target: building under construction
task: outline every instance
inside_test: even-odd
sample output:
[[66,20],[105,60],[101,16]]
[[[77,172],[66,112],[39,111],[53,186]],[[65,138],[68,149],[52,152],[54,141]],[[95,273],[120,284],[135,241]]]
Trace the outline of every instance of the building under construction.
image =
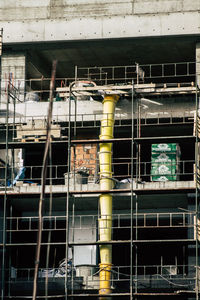
[[200,224],[199,209],[200,169],[199,165],[200,121],[199,103],[200,93],[200,0],[158,0],[94,1],[90,0],[60,1],[51,0],[39,1],[12,0],[0,4],[0,64],[1,68],[0,93],[0,266],[1,299],[78,299],[84,297],[90,299],[183,299],[198,300],[200,291],[200,264],[199,260]]

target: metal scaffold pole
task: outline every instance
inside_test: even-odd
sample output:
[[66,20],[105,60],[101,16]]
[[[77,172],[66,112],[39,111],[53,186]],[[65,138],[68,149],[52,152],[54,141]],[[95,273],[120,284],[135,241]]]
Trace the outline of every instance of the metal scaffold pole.
[[[185,104],[192,103],[192,113],[196,111],[196,121],[191,116],[191,111],[178,111],[179,107],[174,99],[176,110],[173,114],[162,113],[170,101],[168,95],[164,100],[159,98],[160,103],[165,103],[163,110],[156,110],[152,107],[143,106],[143,100],[155,104],[155,100],[141,98],[135,79],[131,78],[125,90],[123,85],[119,86],[117,80],[113,85],[103,86],[105,93],[95,85],[78,86],[79,82],[76,67],[75,72],[75,81],[70,83],[65,98],[58,111],[55,104],[53,117],[50,122],[52,140],[47,136],[49,145],[45,147],[46,155],[49,160],[49,165],[43,160],[42,167],[34,164],[40,153],[34,153],[46,143],[42,137],[41,141],[12,139],[10,135],[17,136],[19,132],[18,113],[20,107],[16,101],[16,115],[12,113],[12,97],[13,87],[9,80],[7,91],[7,105],[1,126],[5,140],[3,147],[3,171],[2,181],[6,183],[0,190],[2,196],[1,219],[2,228],[1,261],[1,298],[5,299],[10,297],[17,298],[17,284],[30,284],[28,295],[21,289],[19,298],[31,298],[32,289],[34,257],[23,262],[23,255],[27,249],[36,245],[35,234],[40,231],[38,241],[38,253],[35,263],[35,288],[33,298],[45,298],[78,299],[82,297],[96,299],[127,299],[134,300],[146,298],[168,298],[172,296],[199,300],[200,281],[199,276],[199,198],[200,194],[199,169],[200,146],[199,89],[196,85],[196,100],[193,92]],[[153,151],[152,143],[174,143],[176,150],[180,145],[182,160],[186,155],[191,158],[188,168],[180,161],[180,170],[176,167],[176,174],[180,173],[180,178],[166,182],[158,182],[152,179]],[[22,185],[13,183],[9,188],[10,174],[15,172],[11,159],[12,151],[17,165],[16,149],[20,149],[20,159],[24,159],[27,172],[21,180]],[[79,183],[77,178],[78,168],[81,164],[89,166],[90,171],[87,182]],[[36,199],[41,191],[39,212],[37,215],[30,199]],[[53,138],[54,115],[59,126],[59,137]],[[64,257],[65,263],[60,274],[60,264],[56,268],[57,260]],[[39,168],[43,169],[41,176],[41,186],[37,187]],[[109,104],[102,114],[102,93],[104,96],[104,105]],[[81,266],[87,267],[87,271],[82,277]],[[169,128],[175,131],[172,136],[167,136]],[[101,127],[100,139],[94,139]],[[191,131],[191,135],[184,132],[186,127]],[[45,179],[51,185],[45,189]],[[28,180],[35,181],[27,185]],[[31,131],[35,130],[32,123]]]
[[131,120],[132,118],[131,125],[131,136],[132,140],[131,141],[131,215],[131,222],[130,241],[131,239],[130,246],[130,300],[134,299],[133,298],[133,203],[134,196],[133,198],[133,183],[134,165],[134,158],[133,160],[134,152],[134,82],[132,82],[133,87],[132,85],[131,102]]
[[6,156],[5,162],[5,166],[4,189],[4,193],[3,212],[3,228],[2,245],[3,243],[2,252],[2,270],[1,289],[1,299],[4,299],[5,293],[5,276],[6,256],[6,226],[7,206],[7,201],[8,201],[7,197],[8,173],[8,162],[9,164],[8,155],[8,148],[9,128],[9,123],[8,125],[9,117],[9,113],[10,87],[10,82],[8,82],[7,89],[7,97],[6,116],[6,151],[5,158]]
[[196,121],[195,128],[196,139],[195,144],[195,171],[196,169],[195,176],[196,187],[195,198],[195,216],[196,220],[195,229],[196,234],[195,238],[196,242],[195,241],[196,251],[195,255],[196,257],[196,277],[195,284],[196,300],[200,299],[199,298],[199,221],[198,223],[199,217],[199,175],[198,177],[199,171],[199,159],[200,155],[199,150],[199,134],[198,130],[199,130],[198,126],[199,120],[199,89],[197,84],[196,89],[196,116],[195,123]]
[[70,86],[69,100],[68,107],[68,154],[67,156],[68,160],[67,165],[68,163],[67,181],[67,185],[66,204],[66,234],[65,241],[66,239],[65,250],[66,267],[65,286],[65,299],[69,298],[68,297],[68,275],[67,277],[68,269],[68,263],[67,265],[69,250],[69,202],[70,194],[69,189],[70,181],[71,161],[71,102],[72,88],[74,83],[71,83]]

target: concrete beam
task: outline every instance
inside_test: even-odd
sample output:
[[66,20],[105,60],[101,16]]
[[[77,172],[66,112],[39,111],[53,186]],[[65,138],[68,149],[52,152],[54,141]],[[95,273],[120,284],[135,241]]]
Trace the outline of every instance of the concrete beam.
[[[153,118],[161,118],[180,117],[187,116],[193,118],[195,110],[195,105],[194,96],[192,97],[184,96],[186,97],[173,97],[160,100],[161,106],[152,103],[148,103],[148,110],[144,107],[141,112],[143,117],[148,119]],[[29,120],[43,119],[47,115],[48,107],[48,102],[40,102],[38,106],[38,102],[26,102],[16,104],[16,122],[26,122]],[[77,112],[77,121],[87,121],[100,120],[102,116],[102,103],[97,101],[88,101],[84,100],[82,101],[78,101]],[[57,120],[60,122],[68,122],[68,115],[69,105],[68,100],[63,102],[54,102],[53,109],[53,120]],[[131,103],[125,100],[118,103],[116,110],[116,119],[131,119]],[[73,114],[75,110],[75,105],[73,101],[71,104],[71,110]],[[0,123],[5,122],[5,117],[1,116]],[[13,110],[13,105],[10,105],[9,108],[11,114]],[[134,112],[138,111],[135,102]],[[13,123],[12,117],[10,117],[9,122]],[[3,104],[0,108],[4,110]]]
[[[145,37],[179,35],[192,35],[199,34],[200,28],[200,8],[193,10],[193,8],[198,6],[199,1],[193,1],[197,4],[188,10],[178,7],[170,9],[169,2],[178,3],[183,1],[160,1],[145,1],[145,5],[149,6],[149,10],[143,11],[139,9],[142,4],[137,1],[135,3],[135,8],[129,7],[128,11],[119,7],[118,13],[114,8],[114,4],[110,7],[114,9],[115,14],[111,13],[111,8],[104,16],[100,11],[86,15],[85,11],[82,16],[76,14],[74,10],[69,15],[61,13],[60,6],[57,12],[51,12],[57,8],[48,6],[50,13],[43,16],[26,18],[26,11],[20,20],[16,14],[12,14],[12,21],[8,21],[1,19],[0,25],[4,30],[3,40],[4,44],[9,43],[39,42],[50,41],[67,41],[89,39],[127,38],[140,37]],[[168,3],[168,9],[162,10],[161,5],[165,7],[164,3]],[[73,5],[78,9],[80,7]],[[65,5],[62,10],[65,11]],[[138,6],[136,9],[136,3]]]
[[196,82],[199,88],[200,88],[200,43],[196,44]]

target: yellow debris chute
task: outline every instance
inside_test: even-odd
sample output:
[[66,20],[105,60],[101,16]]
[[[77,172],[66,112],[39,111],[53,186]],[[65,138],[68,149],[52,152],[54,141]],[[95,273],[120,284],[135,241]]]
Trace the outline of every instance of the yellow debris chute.
[[[100,208],[99,231],[99,241],[102,242],[111,241],[112,236],[112,195],[108,193],[100,194],[99,203]],[[100,169],[100,189],[106,191],[110,191],[113,187],[112,172],[112,143],[107,142],[103,143],[100,143],[99,159]],[[100,246],[100,275],[99,294],[102,295],[111,293],[111,278],[112,256],[112,245],[104,244]],[[100,140],[113,139],[114,120],[115,114],[115,107],[119,97],[118,95],[105,95],[103,102],[103,117],[101,121],[101,129]],[[105,297],[100,299],[106,299]]]

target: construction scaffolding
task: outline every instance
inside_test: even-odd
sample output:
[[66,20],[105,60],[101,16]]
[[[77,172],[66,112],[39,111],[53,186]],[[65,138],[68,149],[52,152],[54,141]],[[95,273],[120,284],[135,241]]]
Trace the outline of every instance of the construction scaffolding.
[[[199,166],[199,88],[196,83],[195,62],[153,65],[141,65],[81,68],[75,67],[75,78],[55,79],[56,88],[53,106],[57,105],[53,112],[51,126],[51,142],[47,168],[45,197],[43,205],[41,250],[37,287],[37,298],[45,298],[62,299],[88,297],[95,299],[111,299],[117,297],[124,299],[136,299],[156,296],[168,298],[172,296],[183,299],[198,299],[199,295]],[[47,117],[42,107],[34,111],[33,107],[38,107],[43,100],[47,100],[49,79],[35,80],[28,79],[24,85],[31,87],[36,96],[33,101],[22,102],[22,98],[26,98],[14,84],[12,78],[8,77],[6,96],[6,113],[0,119],[1,138],[0,143],[1,158],[0,163],[0,195],[3,201],[1,254],[2,299],[13,298],[17,299],[32,298],[35,257],[39,219],[38,214],[38,203],[41,190],[41,176],[43,165],[41,157],[47,140],[46,135]],[[112,222],[109,217],[111,212],[102,214],[99,202],[99,195],[112,195]],[[106,95],[112,98],[114,94],[119,97],[115,113],[103,112],[102,102]],[[109,268],[101,265],[99,250],[104,247],[111,249],[112,263],[109,259]],[[103,163],[99,160],[99,149],[101,145],[108,145],[113,158]],[[104,128],[114,126],[114,136],[98,138],[103,125]],[[106,168],[111,163],[112,170],[108,176],[99,174],[101,165]],[[102,188],[101,183],[102,178],[112,181],[110,187]],[[102,232],[112,232],[111,238],[102,239]],[[156,144],[162,150],[155,155],[152,149]],[[171,150],[166,161],[166,146],[177,150]],[[110,113],[114,119],[111,123]],[[60,112],[57,104],[61,105]],[[101,284],[103,280],[105,289]]]

